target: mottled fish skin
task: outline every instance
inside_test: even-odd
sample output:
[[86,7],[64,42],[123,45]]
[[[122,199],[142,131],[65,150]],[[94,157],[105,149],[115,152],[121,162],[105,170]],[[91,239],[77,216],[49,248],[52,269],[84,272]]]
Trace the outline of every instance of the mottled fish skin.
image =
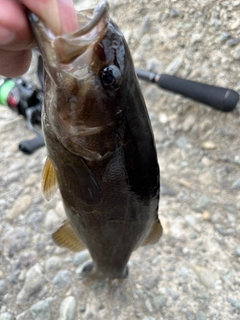
[[[30,21],[40,50],[44,59],[46,72],[45,81],[45,99],[42,117],[42,123],[49,159],[53,166],[68,219],[78,238],[89,250],[93,260],[96,274],[104,277],[115,278],[123,277],[124,271],[132,251],[140,246],[157,242],[163,232],[158,218],[159,186],[159,169],[153,135],[146,107],[136,75],[130,52],[122,33],[108,15],[108,5],[104,3],[96,8],[79,12],[79,31],[71,35],[55,37],[36,16],[30,14]],[[85,27],[86,33],[81,31]],[[115,75],[112,79],[111,72]]]

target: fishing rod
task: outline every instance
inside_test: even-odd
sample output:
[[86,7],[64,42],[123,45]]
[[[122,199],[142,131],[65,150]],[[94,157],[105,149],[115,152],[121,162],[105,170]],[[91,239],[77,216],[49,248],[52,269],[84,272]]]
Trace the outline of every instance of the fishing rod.
[[[21,78],[13,79],[6,79],[0,86],[0,104],[8,106],[13,110],[24,116],[27,122],[28,128],[36,134],[36,138],[29,140],[25,140],[19,143],[19,149],[25,154],[29,155],[39,148],[45,145],[43,136],[40,131],[36,130],[35,125],[41,125],[41,111],[43,100],[44,77],[43,76],[43,61],[41,55],[38,54],[38,61],[37,74],[42,87],[42,89],[38,89],[30,83]],[[236,107],[240,95],[235,91],[231,89],[220,87],[184,79],[175,76],[164,74],[158,74],[140,69],[136,69],[136,73],[138,78],[157,85],[158,87],[184,96],[207,105],[221,112],[232,112]]]

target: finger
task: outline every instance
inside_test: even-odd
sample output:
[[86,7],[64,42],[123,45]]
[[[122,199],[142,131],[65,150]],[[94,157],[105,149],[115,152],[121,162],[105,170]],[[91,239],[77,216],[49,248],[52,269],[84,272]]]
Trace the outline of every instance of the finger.
[[63,33],[68,33],[76,30],[78,24],[77,19],[72,0],[40,0],[36,1],[28,0],[20,0],[28,9],[36,14],[54,34],[59,35]]
[[2,50],[0,50],[0,58],[1,56],[0,63],[0,71],[1,75],[8,77],[17,77],[25,73],[28,69],[30,65],[32,55],[32,51],[30,50],[25,50],[17,52],[8,51]]
[[26,16],[25,10],[19,2],[6,0],[0,0],[0,8],[1,6],[0,15],[0,48],[3,48],[7,50],[21,51],[29,47],[33,41],[33,37],[27,21]]

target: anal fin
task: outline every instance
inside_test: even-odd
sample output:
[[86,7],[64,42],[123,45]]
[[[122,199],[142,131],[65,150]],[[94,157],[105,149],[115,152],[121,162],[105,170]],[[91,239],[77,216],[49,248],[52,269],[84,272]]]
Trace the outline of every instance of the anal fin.
[[141,246],[150,245],[152,245],[158,242],[162,234],[162,232],[163,230],[160,222],[158,218],[154,223],[153,222],[152,228],[148,235],[141,244]]
[[54,195],[56,193],[58,184],[57,183],[57,177],[55,169],[49,157],[47,157],[45,163],[43,170],[42,176],[42,180],[41,187],[43,193],[47,201],[48,200],[49,201]]
[[77,252],[84,250],[86,247],[82,241],[80,239],[76,233],[73,229],[68,221],[66,221],[63,226],[58,229],[55,233],[53,233],[52,237],[54,241],[58,246],[67,248],[72,251]]

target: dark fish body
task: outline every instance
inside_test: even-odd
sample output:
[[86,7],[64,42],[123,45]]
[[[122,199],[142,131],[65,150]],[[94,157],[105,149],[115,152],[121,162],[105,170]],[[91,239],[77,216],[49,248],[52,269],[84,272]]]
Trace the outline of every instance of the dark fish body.
[[105,277],[116,278],[122,277],[131,252],[140,246],[157,242],[161,235],[162,230],[158,217],[159,187],[159,168],[152,130],[145,104],[135,72],[130,52],[123,36],[117,26],[108,16],[107,4],[105,3],[95,9],[88,10],[78,13],[80,30],[70,35],[55,37],[34,15],[30,15],[31,24],[45,63],[46,74],[45,85],[45,100],[42,118],[42,122],[48,157],[43,176],[43,190],[47,198],[51,198],[57,181],[69,222],[54,234],[54,239],[58,244],[76,251],[86,246],[89,250],[94,262],[94,269],[96,273]]

